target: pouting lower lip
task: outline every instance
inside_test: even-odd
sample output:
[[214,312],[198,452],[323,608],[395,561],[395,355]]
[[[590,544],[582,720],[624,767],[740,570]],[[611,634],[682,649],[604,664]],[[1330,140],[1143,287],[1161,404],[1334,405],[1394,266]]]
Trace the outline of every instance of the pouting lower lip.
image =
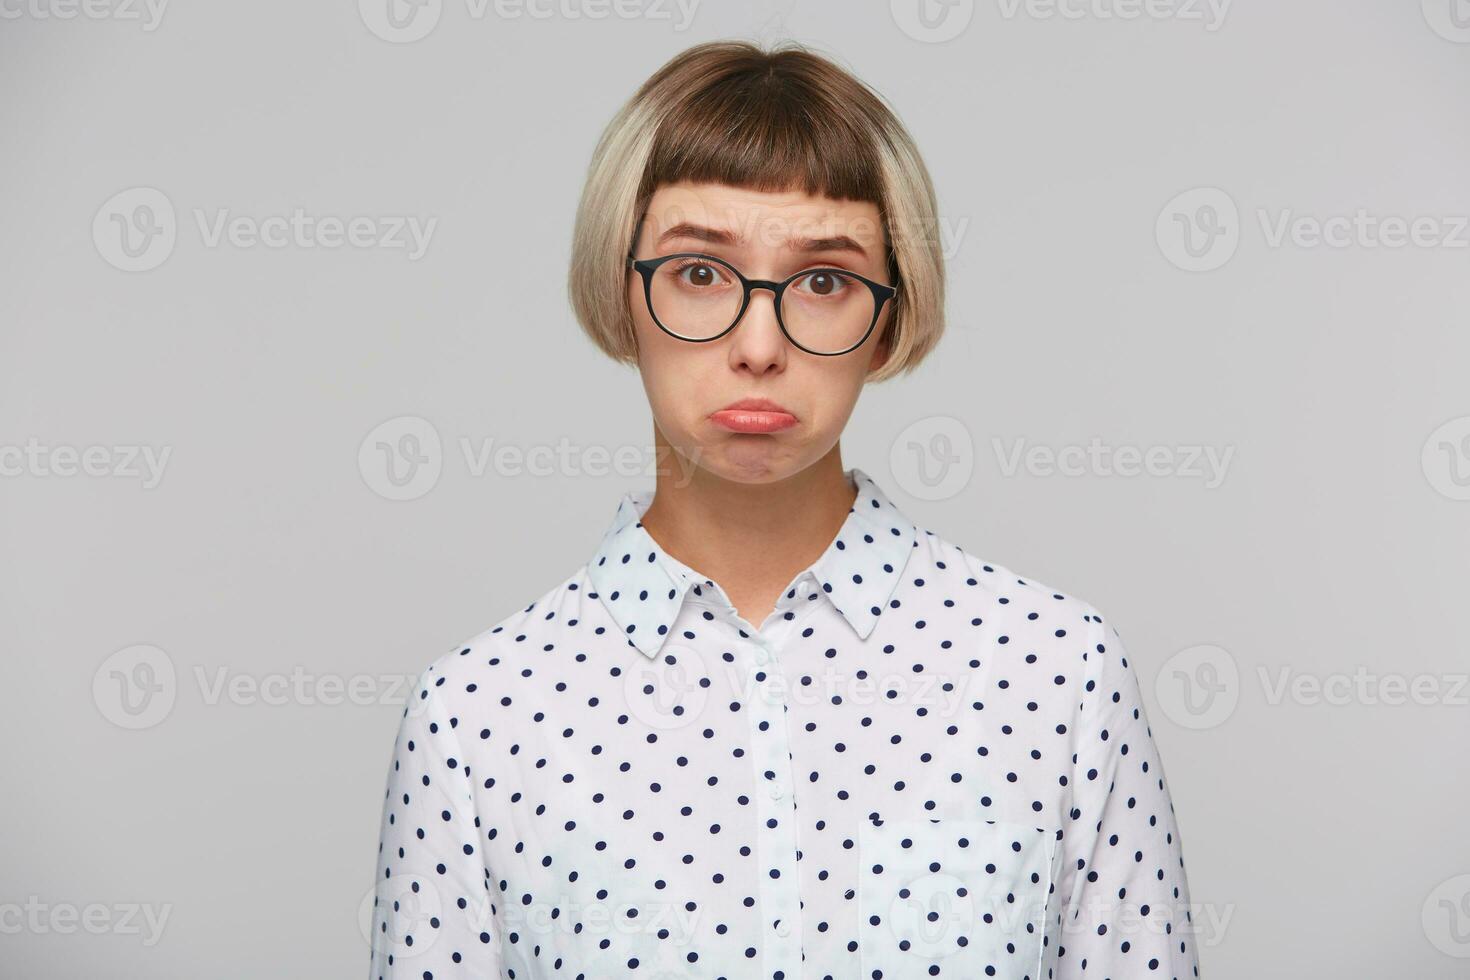
[[711,420],[722,426],[736,431],[767,432],[780,430],[796,424],[796,418],[787,412],[742,409],[736,410],[724,409],[710,415]]

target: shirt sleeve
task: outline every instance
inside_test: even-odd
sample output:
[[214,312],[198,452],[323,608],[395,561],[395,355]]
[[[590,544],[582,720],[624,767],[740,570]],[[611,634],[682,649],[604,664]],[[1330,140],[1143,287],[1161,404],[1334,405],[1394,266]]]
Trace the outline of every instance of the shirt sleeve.
[[372,919],[370,980],[476,980],[501,977],[500,944],[480,841],[469,769],[455,733],[456,720],[448,715],[435,690],[444,681],[431,666],[421,674],[400,721],[381,818],[380,841]]
[[1136,676],[1117,631],[1091,609],[1086,681],[1079,709],[1071,808],[1063,839],[1063,894],[1070,902],[1063,907],[1063,930],[1058,950],[1057,980],[1160,978],[1190,980],[1199,976],[1196,936],[1180,836],[1162,764],[1149,727]]

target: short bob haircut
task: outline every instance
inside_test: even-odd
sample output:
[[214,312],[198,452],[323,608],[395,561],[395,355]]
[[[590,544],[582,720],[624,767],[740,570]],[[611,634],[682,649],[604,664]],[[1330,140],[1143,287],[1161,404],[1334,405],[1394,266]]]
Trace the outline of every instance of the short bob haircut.
[[914,369],[936,344],[944,326],[944,273],[934,189],[916,146],[883,99],[848,71],[792,41],[767,51],[745,41],[717,41],[691,46],[664,65],[619,109],[596,145],[576,214],[568,287],[569,300],[582,328],[604,352],[620,362],[637,364],[636,338],[629,308],[627,256],[650,198],[658,186],[688,180],[769,192],[802,189],[813,196],[874,203],[880,213],[887,245],[890,282],[898,287],[887,326],[889,358],[867,378],[872,382]]

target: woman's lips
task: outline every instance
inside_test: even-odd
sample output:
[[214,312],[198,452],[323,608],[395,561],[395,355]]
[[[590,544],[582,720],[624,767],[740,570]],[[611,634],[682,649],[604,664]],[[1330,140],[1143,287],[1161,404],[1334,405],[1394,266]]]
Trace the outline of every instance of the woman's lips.
[[710,418],[714,423],[732,431],[744,433],[767,433],[779,431],[794,426],[797,422],[796,417],[777,404],[766,399],[743,399],[711,414]]
[[715,423],[732,431],[746,433],[766,433],[779,431],[795,425],[797,421],[792,414],[782,411],[771,411],[740,409],[725,409],[713,413],[710,417]]

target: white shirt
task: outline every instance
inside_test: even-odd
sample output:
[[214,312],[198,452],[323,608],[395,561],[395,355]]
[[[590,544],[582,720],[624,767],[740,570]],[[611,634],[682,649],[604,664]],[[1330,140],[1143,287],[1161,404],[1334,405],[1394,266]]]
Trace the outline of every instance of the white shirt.
[[907,520],[865,472],[848,470],[859,496],[826,553],[794,579],[758,630],[740,617],[719,586],[665,553],[639,523],[653,492],[626,493],[591,562],[520,611],[427,667],[400,724],[382,818],[371,978],[845,980],[1197,977],[1198,967],[1179,830],[1132,669],[1116,633],[1090,605],[978,559]]

